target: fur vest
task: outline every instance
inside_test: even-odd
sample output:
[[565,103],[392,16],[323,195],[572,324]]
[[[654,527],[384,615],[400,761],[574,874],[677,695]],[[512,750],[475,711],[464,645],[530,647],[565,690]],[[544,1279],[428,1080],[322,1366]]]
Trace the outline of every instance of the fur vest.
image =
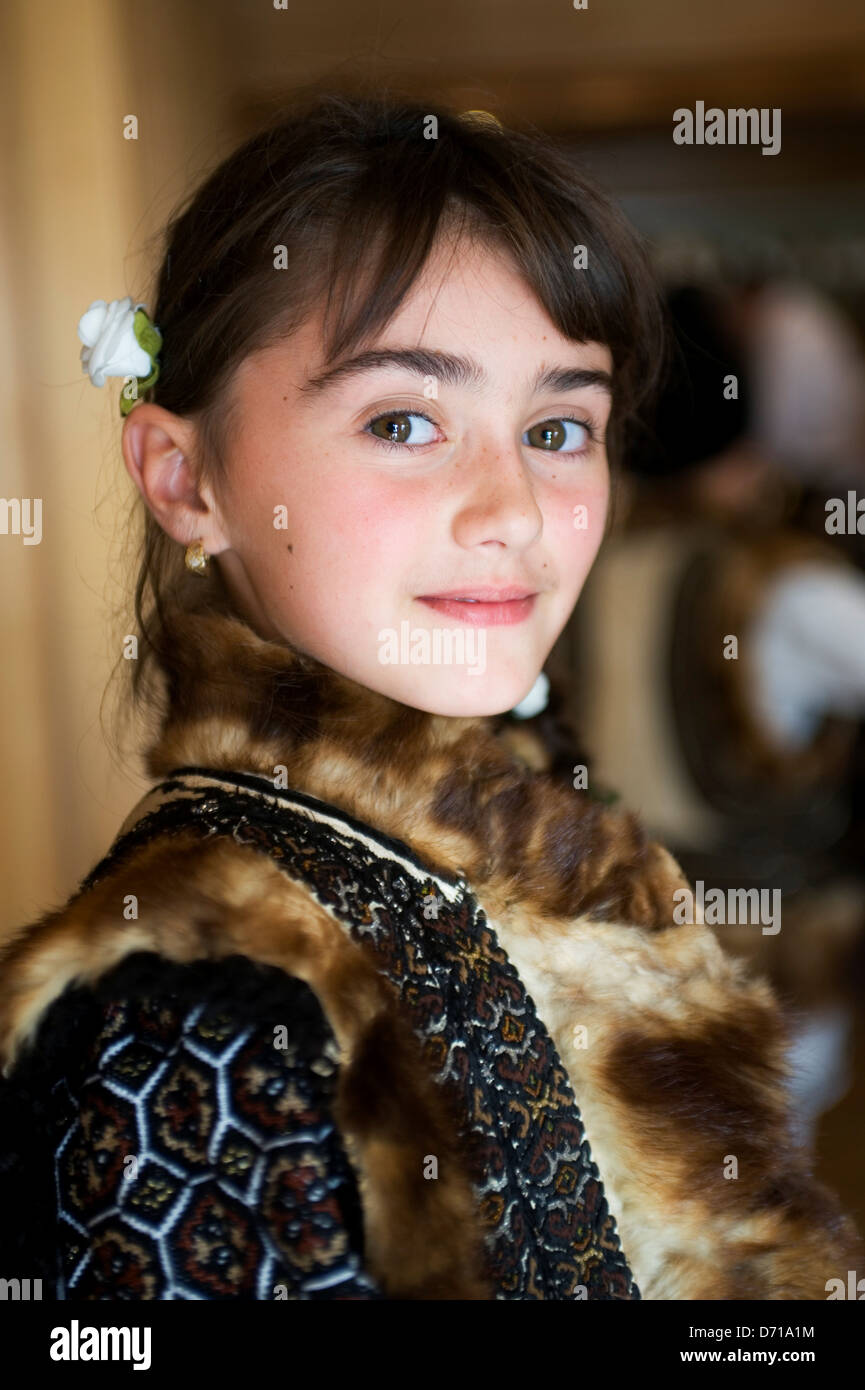
[[[0,959],[0,1051],[4,1080],[7,1214],[46,1173],[59,1194],[44,1237],[62,1244],[59,1297],[192,1297],[816,1299],[862,1255],[856,1231],[791,1139],[783,1015],[768,985],[724,952],[708,926],[673,924],[674,892],[689,887],[673,857],[648,838],[634,814],[613,810],[518,760],[486,719],[437,717],[396,703],[253,631],[241,620],[212,612],[185,621],[168,714],[146,760],[157,785],[126,821],[116,844],[65,906],[14,934]],[[13,1141],[32,1109],[43,1146],[31,1164],[20,1148],[16,1189]],[[26,1233],[12,1254],[26,1263]]]

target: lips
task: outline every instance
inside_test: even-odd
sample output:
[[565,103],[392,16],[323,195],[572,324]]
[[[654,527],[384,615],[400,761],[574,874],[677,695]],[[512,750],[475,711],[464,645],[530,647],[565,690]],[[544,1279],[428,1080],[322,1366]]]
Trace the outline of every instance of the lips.
[[500,588],[482,587],[436,595],[420,597],[418,601],[451,618],[478,627],[509,625],[524,621],[532,613],[537,594],[524,588]]
[[446,591],[429,596],[420,596],[422,601],[433,599],[461,600],[481,602],[507,602],[525,599],[534,596],[534,592],[524,587],[504,587],[482,586]]

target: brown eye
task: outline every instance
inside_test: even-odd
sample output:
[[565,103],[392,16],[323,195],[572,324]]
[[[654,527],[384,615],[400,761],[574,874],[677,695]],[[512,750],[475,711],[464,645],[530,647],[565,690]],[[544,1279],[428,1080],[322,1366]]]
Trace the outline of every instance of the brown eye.
[[370,430],[379,437],[394,443],[407,443],[411,432],[410,416],[405,413],[380,416],[370,424]]
[[404,446],[408,449],[435,442],[435,427],[432,421],[418,412],[408,411],[396,411],[381,414],[368,422],[366,429],[389,446]]
[[549,451],[556,451],[568,453],[575,453],[583,450],[592,436],[589,427],[577,420],[565,418],[544,421],[529,429],[524,437],[529,446]]
[[530,444],[534,447],[549,449],[560,449],[565,439],[565,432],[561,421],[548,421],[535,426],[527,432]]

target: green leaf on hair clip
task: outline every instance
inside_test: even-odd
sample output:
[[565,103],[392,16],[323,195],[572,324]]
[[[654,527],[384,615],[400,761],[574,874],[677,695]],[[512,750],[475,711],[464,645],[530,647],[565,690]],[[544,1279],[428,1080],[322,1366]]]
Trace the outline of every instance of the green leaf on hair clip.
[[133,323],[133,332],[138,343],[154,360],[162,347],[162,336],[158,329],[152,322],[144,309],[139,308],[134,312]]
[[157,363],[150,374],[144,378],[131,377],[125,382],[120,395],[120,409],[122,417],[128,415],[143,393],[156,382],[159,376],[159,364]]
[[131,377],[123,386],[120,397],[120,409],[122,417],[128,415],[143,393],[157,382],[160,370],[159,363],[155,359],[162,345],[162,335],[143,309],[137,308],[133,318],[133,331],[137,342],[149,355],[153,364],[151,372],[145,377]]

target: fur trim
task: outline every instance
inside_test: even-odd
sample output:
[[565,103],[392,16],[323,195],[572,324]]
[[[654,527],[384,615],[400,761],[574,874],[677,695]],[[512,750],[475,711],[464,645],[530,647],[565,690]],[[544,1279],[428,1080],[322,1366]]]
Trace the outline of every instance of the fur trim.
[[[671,854],[650,841],[635,815],[608,809],[513,758],[483,719],[449,719],[406,708],[257,635],[237,619],[201,614],[189,619],[180,645],[171,712],[147,760],[155,777],[187,765],[251,770],[271,779],[285,767],[288,783],[407,843],[432,870],[466,877],[531,995],[567,1067],[626,1252],[644,1298],[824,1298],[826,1281],[863,1259],[856,1232],[790,1141],[783,1064],[786,1028],[768,984],[749,978],[704,925],[673,926],[674,891],[689,886]],[[0,1052],[7,1067],[67,982],[95,980],[131,951],[153,950],[177,962],[242,954],[297,975],[318,995],[344,1055],[339,1118],[361,1179],[371,1271],[397,1296],[485,1298],[469,1188],[453,1152],[453,1123],[387,987],[363,953],[306,890],[248,848],[179,837],[154,844],[59,911],[19,934],[0,963]],[[418,1159],[428,1152],[453,1155],[431,1203]],[[122,920],[127,893],[139,897],[139,921]],[[731,1156],[739,1176],[724,1176]]]

